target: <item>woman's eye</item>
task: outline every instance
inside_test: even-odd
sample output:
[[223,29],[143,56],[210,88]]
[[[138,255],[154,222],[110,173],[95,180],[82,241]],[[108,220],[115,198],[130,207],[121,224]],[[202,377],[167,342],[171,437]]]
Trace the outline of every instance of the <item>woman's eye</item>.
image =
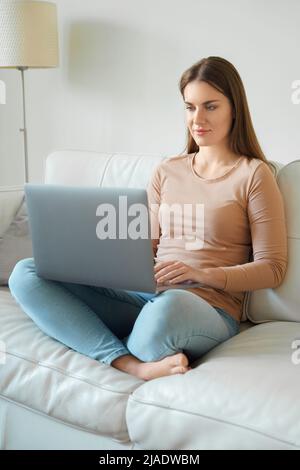
[[[205,107],[207,108],[205,109],[212,110],[216,109],[216,107],[212,105],[212,106]],[[192,109],[192,107],[190,106],[186,106],[186,109]]]

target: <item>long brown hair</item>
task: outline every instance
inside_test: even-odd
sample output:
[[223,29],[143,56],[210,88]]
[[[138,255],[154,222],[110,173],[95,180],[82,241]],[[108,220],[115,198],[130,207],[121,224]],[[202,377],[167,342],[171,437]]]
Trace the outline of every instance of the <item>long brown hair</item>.
[[[206,82],[212,86],[228,98],[232,106],[234,118],[229,136],[229,146],[231,151],[238,155],[245,156],[249,158],[258,158],[273,167],[272,163],[268,162],[260,146],[254,130],[248,105],[245,90],[239,74],[234,66],[228,61],[220,57],[211,56],[202,59],[193,65],[184,72],[180,79],[179,86],[181,94],[184,100],[184,90],[187,84],[195,80]],[[188,128],[187,130],[187,143],[184,152],[191,153],[198,151],[199,147],[193,138]]]

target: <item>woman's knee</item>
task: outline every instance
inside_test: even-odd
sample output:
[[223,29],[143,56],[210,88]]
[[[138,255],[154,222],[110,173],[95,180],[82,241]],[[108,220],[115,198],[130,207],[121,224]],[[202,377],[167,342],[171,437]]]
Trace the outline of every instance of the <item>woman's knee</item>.
[[146,304],[141,311],[135,323],[131,334],[130,334],[126,343],[128,348],[132,354],[144,361],[153,361],[159,360],[167,355],[174,354],[178,351],[182,351],[186,343],[189,336],[190,323],[186,317],[186,313],[190,308],[190,293],[177,289],[174,289],[163,292]]
[[137,319],[136,326],[146,331],[150,342],[152,338],[173,337],[187,337],[202,334],[216,340],[221,336],[228,334],[228,329],[213,307],[203,299],[196,295],[188,291],[180,289],[170,289],[162,293],[153,300],[145,305]]
[[34,258],[28,258],[20,260],[16,263],[10,276],[8,280],[8,286],[13,294],[17,290],[19,286],[26,284],[28,280],[34,276],[36,276],[36,272],[35,267]]
[[196,312],[199,308],[199,300],[197,296],[188,291],[181,289],[172,289],[165,291],[157,298],[156,302],[156,306],[159,307],[158,310],[164,318],[168,319],[172,322],[175,320],[181,321],[186,321],[186,316],[188,312]]
[[187,323],[186,312],[189,311],[190,293],[183,290],[175,289],[165,291],[155,298],[155,300],[146,304],[141,313],[139,318],[142,324],[147,326],[147,331],[148,337],[153,336],[165,336],[171,332],[172,330],[181,331],[184,326]]

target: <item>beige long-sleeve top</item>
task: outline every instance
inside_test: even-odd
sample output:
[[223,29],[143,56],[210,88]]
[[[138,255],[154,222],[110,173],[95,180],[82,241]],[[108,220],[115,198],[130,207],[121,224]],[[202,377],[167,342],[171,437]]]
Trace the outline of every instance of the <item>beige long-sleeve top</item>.
[[153,171],[147,189],[151,226],[151,237],[158,240],[156,257],[158,261],[173,260],[181,261],[200,270],[204,268],[222,268],[226,276],[226,282],[223,289],[217,289],[210,286],[187,288],[192,292],[201,297],[214,306],[222,308],[240,322],[245,292],[265,288],[274,288],[281,284],[285,274],[287,265],[287,234],[283,200],[275,178],[267,164],[259,159],[241,156],[231,168],[217,178],[203,178],[196,173],[193,164],[195,153],[167,158],[158,164]]

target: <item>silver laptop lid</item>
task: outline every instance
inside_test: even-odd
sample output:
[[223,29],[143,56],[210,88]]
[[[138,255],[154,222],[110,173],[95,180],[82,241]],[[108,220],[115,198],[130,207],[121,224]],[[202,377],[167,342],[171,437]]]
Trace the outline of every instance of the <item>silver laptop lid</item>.
[[25,186],[25,193],[27,202],[35,263],[38,275],[48,279],[121,289],[155,293],[156,289],[153,266],[153,254],[147,196],[146,189],[130,188],[77,187],[48,184],[27,184]]

